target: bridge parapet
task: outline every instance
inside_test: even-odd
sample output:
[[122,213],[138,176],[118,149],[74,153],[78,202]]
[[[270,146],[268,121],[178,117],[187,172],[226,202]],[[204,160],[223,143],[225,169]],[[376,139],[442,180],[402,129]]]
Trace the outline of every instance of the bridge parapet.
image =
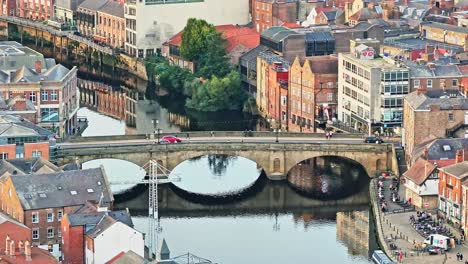
[[97,159],[108,158],[126,160],[142,166],[152,159],[158,160],[162,165],[171,170],[184,161],[193,158],[210,154],[221,154],[245,157],[257,163],[265,172],[269,178],[279,180],[286,179],[288,173],[295,165],[304,160],[311,158],[323,156],[335,156],[344,157],[355,161],[363,166],[370,177],[374,177],[377,173],[392,169],[392,148],[390,144],[363,144],[323,143],[246,143],[234,142],[224,143],[197,143],[169,144],[121,145],[95,144],[88,146],[83,144],[65,148],[60,150],[57,155],[59,165],[74,161],[78,159],[81,163]]

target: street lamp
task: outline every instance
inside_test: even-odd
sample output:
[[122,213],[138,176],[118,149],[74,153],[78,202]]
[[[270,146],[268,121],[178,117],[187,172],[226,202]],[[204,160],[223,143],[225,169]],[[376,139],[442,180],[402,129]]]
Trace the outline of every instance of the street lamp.
[[154,130],[154,134],[156,135],[157,133],[157,143],[160,144],[160,133],[161,129],[158,128],[159,120],[157,119],[153,119],[152,122]]
[[273,128],[272,122],[273,124],[273,121],[277,121],[272,118],[271,118],[269,119],[268,119],[270,126],[270,127],[273,131],[274,132],[275,132],[276,139],[275,142],[278,143],[279,143],[279,128],[278,124],[276,124],[276,128],[277,129]]

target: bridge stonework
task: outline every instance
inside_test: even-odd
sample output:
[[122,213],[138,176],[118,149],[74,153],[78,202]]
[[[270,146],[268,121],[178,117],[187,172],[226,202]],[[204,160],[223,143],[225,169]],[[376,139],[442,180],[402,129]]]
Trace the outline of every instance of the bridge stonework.
[[92,160],[109,158],[124,160],[143,166],[151,159],[157,160],[167,169],[172,170],[179,164],[189,159],[210,154],[221,154],[245,157],[257,163],[265,172],[268,178],[274,180],[281,180],[286,179],[288,173],[295,165],[304,160],[311,158],[323,156],[336,156],[351,159],[362,165],[370,177],[375,177],[378,173],[392,169],[392,146],[388,144],[343,144],[333,143],[329,144],[313,143],[289,143],[285,144],[281,143],[186,143],[182,144],[169,144],[165,145],[151,144],[141,146],[125,146],[111,145],[104,147],[75,146],[71,148],[66,148],[59,152],[57,163],[61,165],[76,161],[83,163]]

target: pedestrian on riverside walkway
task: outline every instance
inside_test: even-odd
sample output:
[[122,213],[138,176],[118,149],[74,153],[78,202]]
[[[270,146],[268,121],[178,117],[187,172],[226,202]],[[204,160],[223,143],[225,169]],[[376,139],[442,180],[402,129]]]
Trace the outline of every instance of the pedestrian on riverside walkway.
[[460,259],[460,253],[458,251],[456,255],[457,257],[457,261],[461,260]]
[[460,254],[460,260],[463,261],[463,254]]

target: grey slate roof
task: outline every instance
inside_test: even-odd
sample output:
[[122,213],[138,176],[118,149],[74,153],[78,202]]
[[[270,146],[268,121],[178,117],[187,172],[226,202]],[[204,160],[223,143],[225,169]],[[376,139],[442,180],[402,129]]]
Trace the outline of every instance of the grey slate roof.
[[460,179],[464,179],[464,178],[468,177],[468,161],[463,161],[465,162],[458,163],[448,166],[439,169],[446,173],[456,177]]
[[263,31],[261,35],[261,37],[264,37],[274,41],[279,42],[286,38],[288,36],[293,34],[297,34],[298,33],[288,28],[279,26],[275,26],[277,27],[271,27],[268,29]]
[[[448,110],[453,109],[454,106],[458,106],[464,110],[468,110],[468,98],[460,97],[453,98],[441,97],[443,98],[438,97],[432,98],[427,95],[422,93],[418,94],[417,92],[413,92],[406,96],[404,101],[411,105],[413,109],[418,110],[429,110],[432,105],[440,106],[440,110]],[[434,91],[435,94],[439,92]]]
[[330,33],[332,32],[324,31],[318,31],[314,32],[306,33],[306,41],[330,41],[335,40],[334,36]]
[[[10,176],[20,201],[24,210],[64,207],[82,205],[91,200],[99,200],[102,192],[103,194],[105,203],[111,203],[114,199],[104,170],[101,166],[101,168],[73,171],[59,172],[47,174],[36,174],[28,176]],[[40,193],[44,193],[46,197],[40,197]]]
[[251,69],[256,71],[257,59],[257,58],[260,53],[265,51],[269,49],[267,47],[263,45],[260,45],[252,49],[244,54],[240,57],[240,64],[243,66],[247,66]]
[[113,225],[119,221],[117,221],[114,219],[113,218],[106,215],[105,216],[101,218],[99,222],[95,227],[90,230],[86,232],[86,235],[92,238],[96,238],[97,237]]
[[[47,166],[50,170],[57,172],[61,171],[61,169],[47,160],[41,157],[35,157],[37,158],[25,159],[11,159],[6,162],[9,163],[16,168],[20,169],[23,174],[31,174],[36,172],[42,168],[43,166]],[[1,163],[0,168],[4,165],[2,164]]]
[[[464,149],[468,151],[468,139],[460,138],[445,138],[443,139],[438,139],[433,141],[429,144],[424,146],[425,148],[427,145],[427,160],[451,160],[455,159],[457,150],[462,150]],[[450,146],[450,150],[445,150],[443,146]]]
[[276,62],[280,62],[282,63],[284,68],[288,68],[290,66],[289,62],[282,57],[273,52],[269,50],[266,51],[258,53],[260,54],[257,56],[267,61],[267,63],[271,65],[272,64]]
[[434,22],[424,22],[426,23],[422,23],[422,25],[440,29],[444,30],[457,32],[461,33],[468,34],[468,28],[465,28],[447,24],[440,23]]
[[96,11],[104,5],[108,0],[85,0],[85,1],[81,3],[78,7],[78,8],[82,8],[94,11]]
[[0,137],[13,137],[22,135],[27,136],[36,136],[45,138],[50,137],[54,134],[46,129],[42,128],[27,120],[18,116],[10,115],[0,114]]
[[[10,83],[29,82],[52,81],[60,81],[71,71],[64,66],[60,64],[56,64],[48,69],[48,70],[42,73],[37,73],[33,70],[25,66],[23,66],[12,72],[8,74],[8,73],[4,71],[0,71],[0,83]],[[5,76],[9,74],[9,77]]]
[[124,6],[122,3],[115,1],[108,1],[107,3],[97,10],[100,12],[112,15],[117,17],[124,18]]
[[116,260],[111,263],[116,264],[145,264],[149,262],[145,260],[145,259],[134,252],[130,250]]

